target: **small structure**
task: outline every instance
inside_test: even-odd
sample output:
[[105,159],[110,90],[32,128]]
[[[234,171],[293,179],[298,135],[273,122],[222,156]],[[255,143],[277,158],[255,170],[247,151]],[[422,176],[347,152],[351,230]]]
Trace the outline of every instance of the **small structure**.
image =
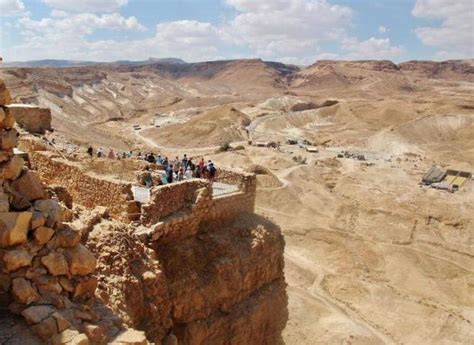
[[441,167],[437,166],[432,166],[428,171],[423,177],[421,182],[425,185],[430,185],[434,183],[438,183],[442,181],[445,177],[446,173]]
[[314,153],[318,153],[319,151],[318,147],[314,146],[307,146],[306,149],[307,152]]
[[461,188],[468,180],[472,178],[472,173],[448,169],[446,172],[446,182],[451,186],[456,189],[457,188]]

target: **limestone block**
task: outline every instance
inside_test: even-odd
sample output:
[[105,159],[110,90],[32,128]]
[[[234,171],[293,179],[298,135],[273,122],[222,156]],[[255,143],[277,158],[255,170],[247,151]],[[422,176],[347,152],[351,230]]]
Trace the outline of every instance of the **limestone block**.
[[37,306],[31,306],[25,309],[21,314],[24,317],[28,324],[35,324],[45,319],[51,315],[55,312],[55,308],[51,306],[47,305],[39,305]]
[[68,273],[68,265],[65,258],[64,258],[63,254],[56,252],[52,252],[47,255],[42,257],[41,260],[42,264],[46,267],[49,273],[54,276],[65,275]]
[[39,336],[44,340],[47,341],[52,337],[58,333],[56,321],[51,315],[50,317],[48,317],[44,320],[39,323],[32,326],[32,330]]
[[83,332],[85,333],[92,343],[97,344],[105,343],[104,342],[106,338],[106,333],[103,327],[97,326],[99,325],[90,324],[86,323],[83,327]]
[[26,251],[27,250],[20,249],[16,250],[11,250],[5,253],[3,260],[5,264],[5,268],[10,272],[12,272],[24,267],[30,266],[33,258],[33,256]]
[[27,240],[27,235],[32,214],[31,212],[4,212],[0,214],[0,247],[5,247],[25,243]]
[[70,344],[70,343],[74,338],[80,334],[77,330],[67,329],[56,335],[51,339],[51,343],[54,345],[61,345]]
[[98,282],[96,278],[92,278],[85,280],[78,283],[75,288],[73,297],[74,299],[83,298],[91,298],[94,296],[97,286]]
[[74,247],[80,244],[81,238],[81,234],[77,231],[74,229],[70,227],[66,227],[66,228],[58,231],[51,242],[51,246],[60,247]]
[[66,254],[67,260],[69,264],[69,269],[71,274],[83,276],[91,273],[95,271],[96,265],[96,260],[92,253],[85,247],[81,243],[79,245],[67,251]]
[[24,163],[23,159],[21,157],[17,156],[13,156],[12,159],[6,162],[0,164],[0,181],[1,179],[10,180],[15,180],[20,174],[22,170]]
[[62,313],[58,312],[54,312],[52,315],[56,320],[58,331],[59,332],[61,332],[67,329],[71,326],[71,323],[69,321]]
[[15,129],[12,129],[8,130],[1,130],[0,133],[0,149],[5,150],[12,149],[16,147],[17,147],[18,141],[18,134],[16,130]]
[[44,186],[36,175],[28,169],[24,168],[19,178],[14,181],[11,185],[12,189],[19,193],[29,201],[46,198],[46,192]]
[[128,329],[117,336],[111,344],[122,345],[145,345],[149,344],[144,333],[144,332],[131,329]]
[[54,227],[54,225],[61,221],[61,208],[59,204],[56,200],[50,199],[46,200],[39,200],[35,201],[34,205],[34,209],[43,213],[46,218],[46,226],[50,227]]
[[16,278],[12,280],[12,293],[16,300],[21,303],[28,305],[39,300],[40,296],[36,290],[32,286],[30,282],[23,278]]
[[33,237],[38,244],[43,245],[49,242],[49,241],[52,237],[54,233],[54,230],[50,228],[41,226],[33,231]]
[[31,133],[35,133],[44,134],[47,130],[51,130],[51,112],[49,108],[44,108],[36,106],[31,105],[19,104],[12,104],[7,107],[10,113],[15,119],[17,123]]

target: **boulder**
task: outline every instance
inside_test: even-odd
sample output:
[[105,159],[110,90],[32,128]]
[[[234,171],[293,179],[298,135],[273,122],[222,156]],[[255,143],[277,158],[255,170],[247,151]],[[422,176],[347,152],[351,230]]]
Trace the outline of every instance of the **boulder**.
[[10,289],[11,283],[11,278],[6,274],[1,274],[0,272],[0,290],[3,291],[7,291]]
[[55,312],[55,308],[51,306],[47,305],[39,305],[37,306],[31,306],[25,309],[21,314],[24,317],[28,324],[35,324],[45,319],[51,315]]
[[0,163],[5,162],[11,159],[13,156],[14,155],[12,150],[4,150],[0,151]]
[[66,253],[67,260],[69,264],[69,270],[72,275],[78,275],[83,276],[91,273],[95,271],[96,265],[96,260],[92,253],[84,246],[80,244],[75,247],[70,249]]
[[23,278],[16,278],[12,280],[12,293],[16,300],[21,303],[28,305],[39,300],[40,296],[36,290],[34,289],[29,281]]
[[64,290],[68,292],[72,292],[74,291],[74,287],[69,279],[68,279],[64,277],[60,277],[59,279],[59,283]]
[[144,332],[131,329],[128,329],[117,336],[111,344],[132,345],[146,345],[150,343],[147,340]]
[[12,189],[19,193],[29,201],[33,201],[39,199],[43,199],[47,197],[46,192],[43,185],[39,179],[34,173],[29,170],[24,168],[19,178],[14,181],[11,185]]
[[21,157],[14,155],[10,161],[4,162],[0,164],[0,179],[11,180],[15,180],[20,174],[22,170],[24,163],[23,159]]
[[8,196],[3,190],[0,190],[0,213],[5,212],[9,212],[9,208],[10,208]]
[[27,235],[32,214],[31,212],[4,212],[0,214],[0,247],[5,247],[25,243],[27,240]]
[[10,113],[15,119],[18,124],[29,132],[32,133],[44,134],[47,130],[51,130],[51,112],[49,108],[44,108],[36,106],[31,105],[19,104],[12,104],[7,107]]
[[54,230],[50,228],[41,226],[42,227],[37,228],[33,233],[33,237],[38,244],[43,245],[49,242],[49,241],[52,237],[54,233]]
[[50,199],[40,200],[35,201],[34,205],[34,209],[43,213],[46,218],[46,226],[53,228],[61,219],[61,208],[57,200]]
[[88,338],[85,334],[80,334],[74,338],[70,344],[71,345],[89,345],[90,343],[89,339]]
[[49,273],[54,276],[65,275],[68,273],[68,265],[65,258],[64,258],[63,254],[56,252],[52,252],[47,255],[42,257],[41,260],[42,264],[46,267]]
[[11,129],[7,130],[2,129],[1,131],[0,129],[0,149],[4,150],[11,149],[15,148],[17,146],[18,142],[18,133],[15,129]]
[[16,250],[11,250],[6,253],[3,258],[7,271],[12,272],[17,270],[23,267],[31,266],[31,261],[32,263],[33,256],[26,251],[27,250],[20,249]]
[[3,122],[6,116],[5,111],[3,107],[0,107],[0,123]]

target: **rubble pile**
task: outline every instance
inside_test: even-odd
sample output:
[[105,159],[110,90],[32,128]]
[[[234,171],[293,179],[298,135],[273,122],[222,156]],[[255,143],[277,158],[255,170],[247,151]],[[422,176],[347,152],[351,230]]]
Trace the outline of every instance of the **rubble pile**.
[[[91,304],[97,285],[97,280],[92,274],[96,268],[96,260],[92,253],[81,243],[81,233],[63,221],[63,207],[57,199],[53,198],[35,174],[24,166],[23,158],[14,155],[13,149],[17,146],[18,134],[13,127],[16,121],[6,105],[10,102],[10,95],[0,79],[0,308],[21,315],[42,340],[55,344],[76,344],[105,343],[112,333],[119,334],[120,325],[115,326],[110,324],[110,320],[103,320]],[[147,344],[146,339],[141,333],[142,341],[138,344]],[[127,338],[129,334],[125,332],[119,336]]]

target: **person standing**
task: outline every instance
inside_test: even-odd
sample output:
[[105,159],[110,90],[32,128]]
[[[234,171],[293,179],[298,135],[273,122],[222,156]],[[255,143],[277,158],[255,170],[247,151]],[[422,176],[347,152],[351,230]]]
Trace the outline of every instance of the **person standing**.
[[173,181],[173,177],[174,171],[173,166],[171,163],[166,169],[166,175],[167,181],[168,183],[172,183]]
[[189,180],[193,178],[193,171],[189,165],[185,173],[185,177],[188,181]]
[[97,157],[100,158],[103,156],[103,149],[104,148],[100,147],[97,152]]
[[91,146],[89,146],[87,150],[87,155],[88,153],[91,158],[93,157],[93,147]]

